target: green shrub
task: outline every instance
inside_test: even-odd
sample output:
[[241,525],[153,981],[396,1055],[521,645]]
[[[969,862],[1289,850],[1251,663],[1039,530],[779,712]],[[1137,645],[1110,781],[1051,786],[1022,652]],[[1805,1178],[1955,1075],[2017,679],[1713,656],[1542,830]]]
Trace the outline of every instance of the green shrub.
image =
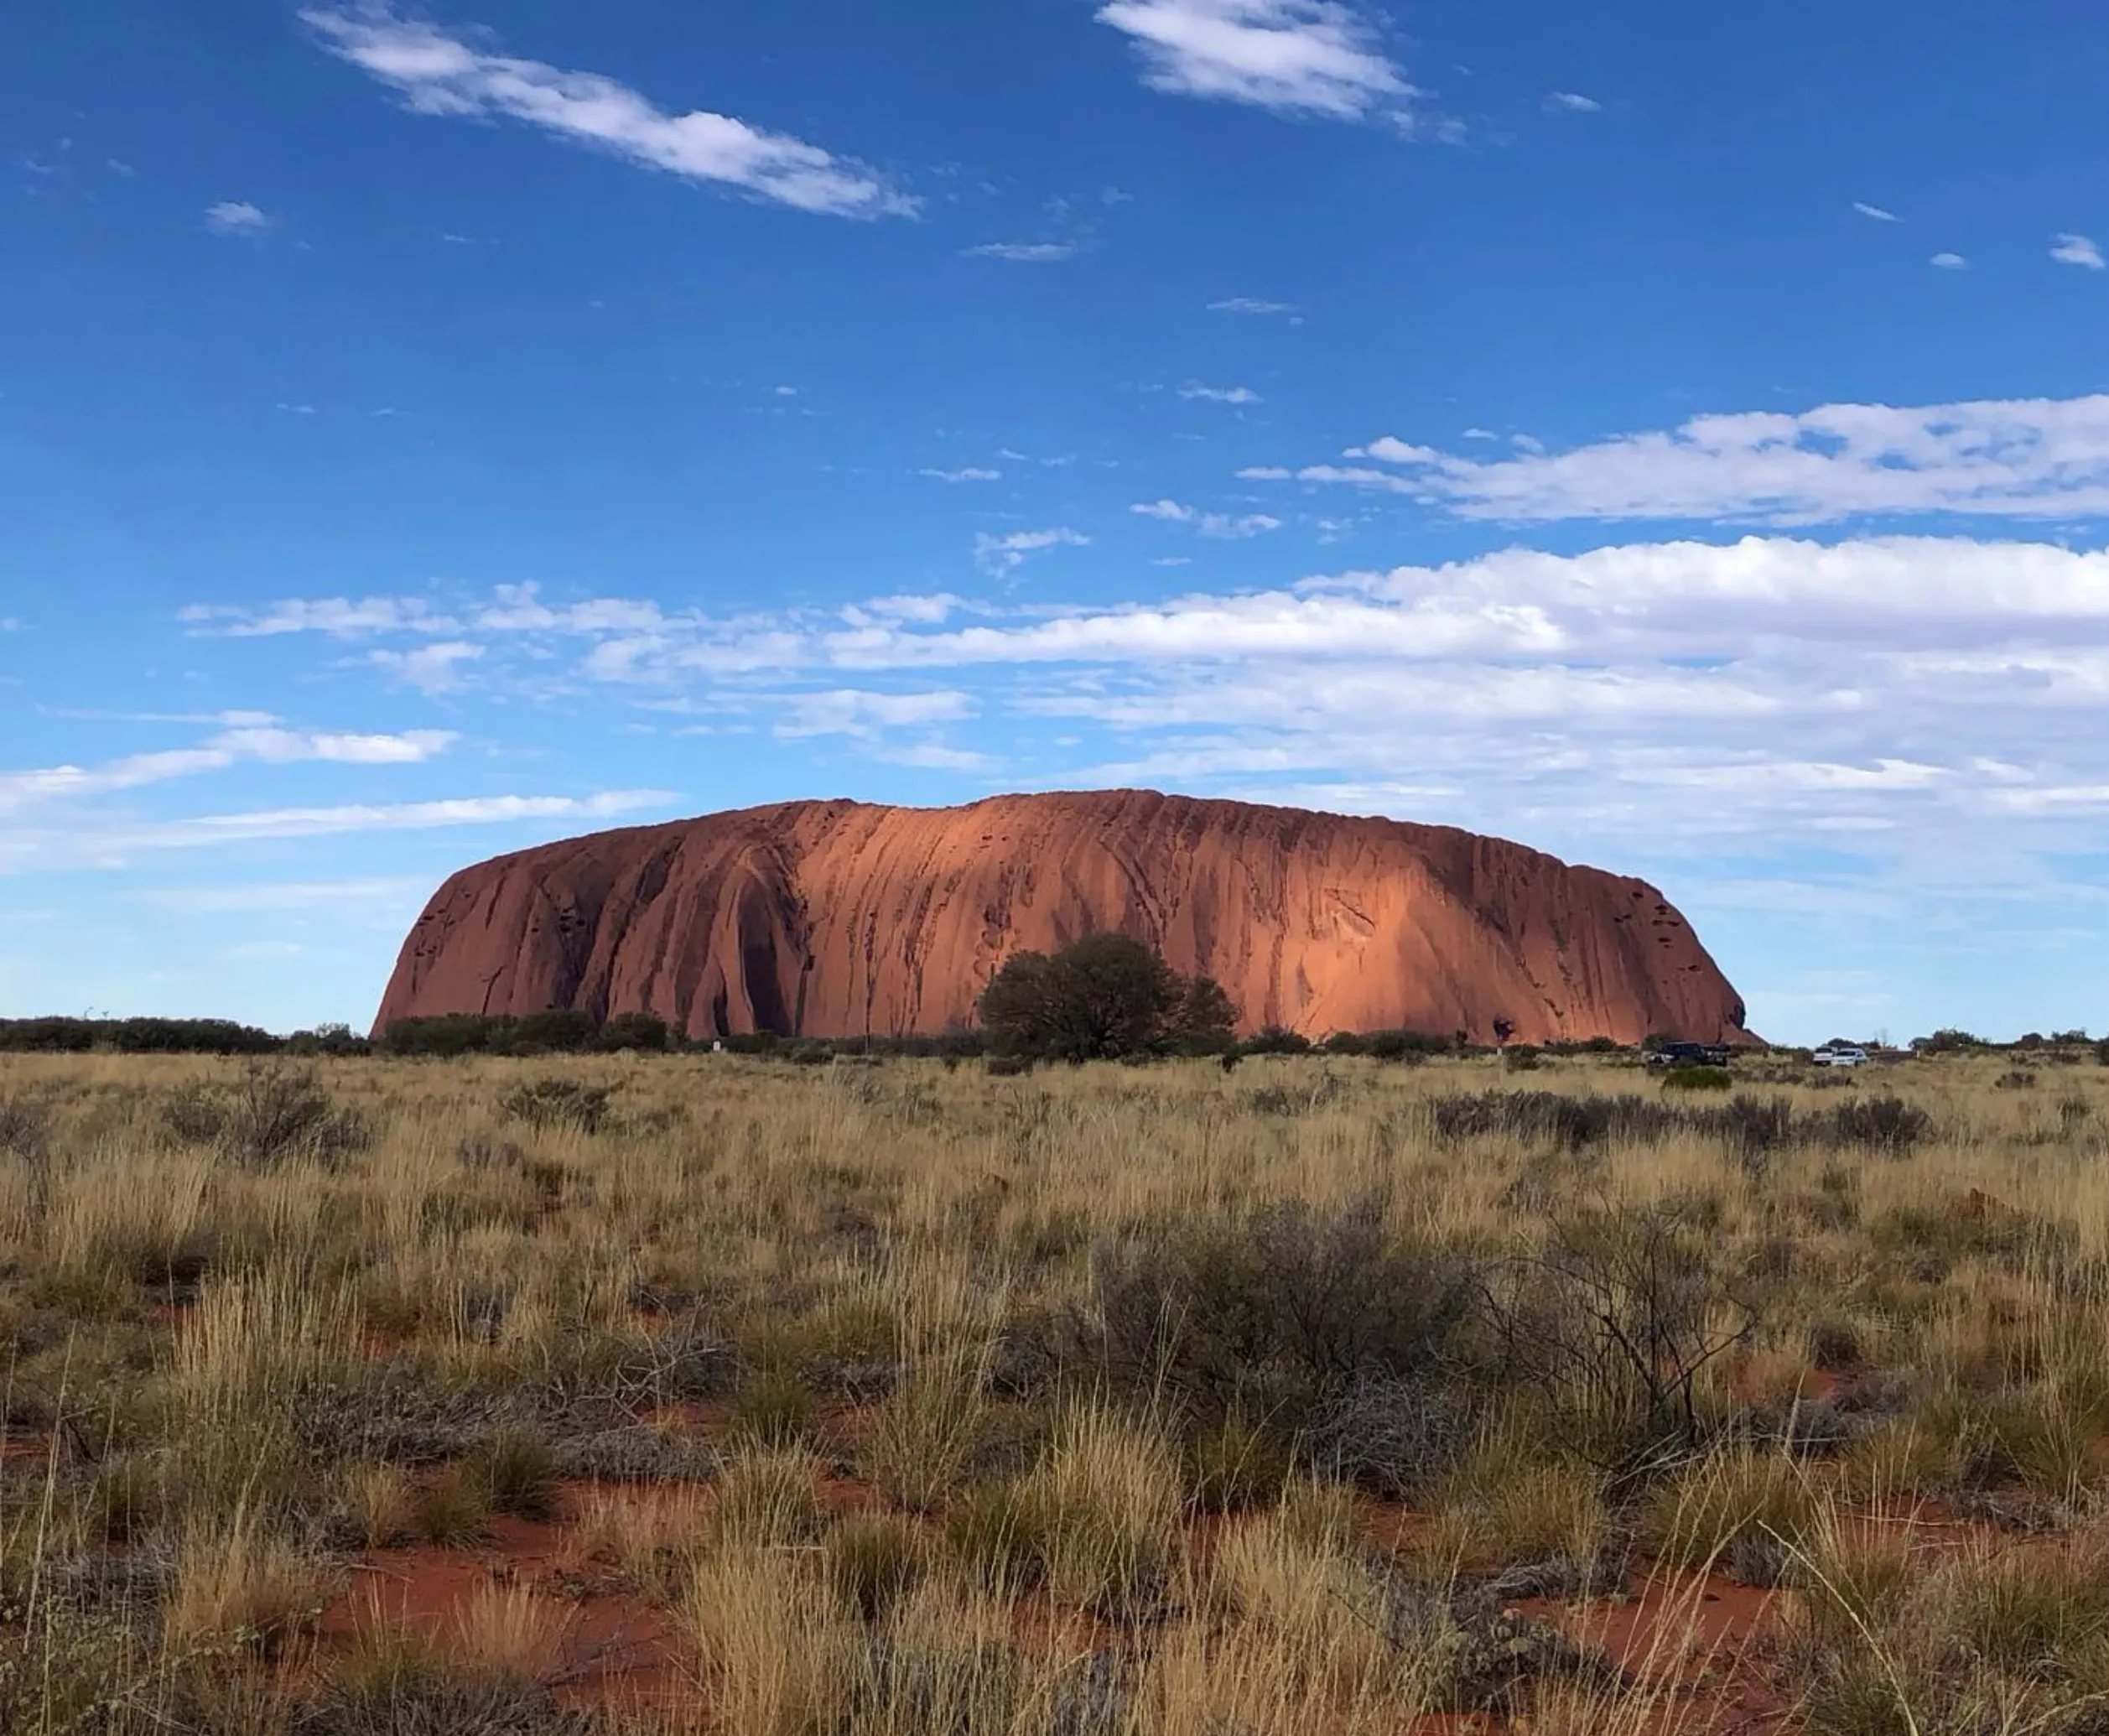
[[1124,934],[1102,933],[1085,936],[1051,954],[1022,951],[1006,960],[984,991],[977,1009],[990,1047],[999,1053],[1074,1063],[1170,1053],[1218,1053],[1232,1046],[1236,1012],[1221,986],[1208,978],[1182,979],[1151,949]]
[[1732,1089],[1733,1078],[1728,1068],[1697,1066],[1674,1066],[1668,1069],[1662,1081],[1664,1089],[1672,1091],[1726,1091]]
[[1878,1097],[1855,1099],[1836,1104],[1829,1111],[1824,1130],[1832,1143],[1841,1146],[1862,1146],[1896,1156],[1907,1153],[1930,1133],[1933,1120],[1927,1111],[1891,1094]]
[[1292,1441],[1367,1380],[1438,1380],[1451,1341],[1474,1315],[1480,1276],[1467,1260],[1395,1241],[1370,1208],[1322,1214],[1297,1203],[1268,1207],[1247,1220],[1100,1252],[1094,1273],[1101,1335],[1093,1358],[1135,1391],[1176,1396],[1202,1422],[1220,1422],[1238,1411]]
[[598,1134],[609,1124],[614,1088],[558,1078],[547,1078],[517,1086],[501,1100],[501,1108],[507,1115],[526,1121],[538,1130],[562,1127],[588,1134]]

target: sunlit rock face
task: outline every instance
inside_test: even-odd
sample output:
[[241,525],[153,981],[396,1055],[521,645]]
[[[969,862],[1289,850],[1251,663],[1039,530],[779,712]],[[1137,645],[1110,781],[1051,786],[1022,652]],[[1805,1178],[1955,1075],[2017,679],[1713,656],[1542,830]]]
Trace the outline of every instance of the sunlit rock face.
[[495,859],[458,871],[435,894],[405,942],[377,1021],[445,1013],[522,1014],[552,1008],[655,1014],[694,1037],[756,1032],[825,1037],[929,1033],[970,1023],[977,996],[1004,959],[1019,949],[1050,950],[1088,932],[1119,930],[1152,945],[1181,973],[1213,975],[1227,989],[1247,1029],[1275,1024],[1310,1034],[1395,1028],[1536,1042],[1666,1034],[1697,1041],[1747,1041],[1744,1005],[1680,915],[1650,885],[1450,828],[1131,791],[1004,796],[951,809],[912,809],[836,801],[791,803],[588,836]]

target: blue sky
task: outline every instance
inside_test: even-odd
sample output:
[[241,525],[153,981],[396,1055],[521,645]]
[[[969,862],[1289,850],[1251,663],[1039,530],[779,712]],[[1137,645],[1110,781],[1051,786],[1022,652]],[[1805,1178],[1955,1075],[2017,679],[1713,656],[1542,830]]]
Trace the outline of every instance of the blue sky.
[[408,921],[453,866],[556,835],[797,796],[944,803],[1010,788],[1134,784],[1464,824],[1655,880],[1685,908],[1773,1037],[2109,1025],[2109,190],[2108,20],[2080,4],[1581,8],[1536,0],[1374,8],[1312,0],[1016,0],[1002,7],[451,0],[434,9],[245,0],[190,8],[75,0],[0,25],[0,1011],[222,1012],[277,1026],[369,1018]]

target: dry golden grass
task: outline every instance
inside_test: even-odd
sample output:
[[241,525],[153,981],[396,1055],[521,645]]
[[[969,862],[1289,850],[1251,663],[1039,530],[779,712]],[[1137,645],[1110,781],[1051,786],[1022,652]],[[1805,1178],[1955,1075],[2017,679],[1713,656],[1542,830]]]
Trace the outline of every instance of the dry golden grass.
[[[273,1655],[300,1645],[348,1556],[423,1540],[465,1560],[511,1525],[554,1520],[566,1572],[657,1603],[678,1629],[709,1714],[740,1736],[1135,1736],[1402,1731],[1426,1710],[1529,1713],[1539,1730],[1665,1728],[1664,1690],[1587,1668],[1535,1632],[1503,1625],[1485,1588],[1526,1568],[1573,1598],[1608,1563],[1778,1585],[1779,1644],[1750,1666],[1811,1732],[2010,1728],[2076,1736],[2109,1685],[2109,1618],[2094,1586],[2109,1458],[2109,1069],[2040,1060],[2034,1089],[2000,1087],[2005,1058],[1942,1057],[1835,1081],[1762,1058],[1738,1063],[1756,1134],[1614,1058],[1548,1058],[1526,1075],[1475,1058],[1405,1066],[1320,1056],[992,1075],[927,1061],[800,1067],[727,1057],[324,1063],[315,1079],[371,1137],[298,1146],[269,1161],[184,1119],[200,1080],[228,1097],[257,1087],[241,1064],[180,1058],[0,1057],[0,1097],[42,1104],[42,1143],[0,1158],[0,1728],[58,1736],[100,1702],[106,1731],[274,1728],[369,1736],[346,1707],[500,1707],[510,1729],[570,1728],[545,1685],[569,1614],[548,1587],[493,1587],[422,1640],[363,1625],[293,1685]],[[519,1086],[549,1079],[610,1092],[600,1130],[507,1112]],[[1838,1107],[1896,1095],[1926,1120],[1904,1150],[1839,1134]],[[1582,1107],[1638,1099],[1583,1128],[1514,1102],[1522,1091]],[[1935,1513],[1971,1546],[1925,1553],[1910,1513]],[[1495,1099],[1462,1131],[1457,1099]]]

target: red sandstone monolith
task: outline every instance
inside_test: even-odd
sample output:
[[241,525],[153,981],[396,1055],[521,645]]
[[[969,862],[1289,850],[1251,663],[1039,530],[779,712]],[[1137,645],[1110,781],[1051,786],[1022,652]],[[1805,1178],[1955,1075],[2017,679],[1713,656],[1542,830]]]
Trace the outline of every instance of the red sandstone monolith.
[[1119,929],[1154,946],[1178,972],[1213,975],[1229,993],[1246,1029],[1276,1024],[1312,1035],[1400,1027],[1488,1041],[1504,1021],[1519,1042],[1668,1035],[1697,1041],[1748,1042],[1743,1003],[1680,914],[1649,885],[1450,828],[1131,791],[1004,796],[954,808],[915,809],[832,800],[792,803],[589,836],[502,856],[459,871],[438,891],[405,942],[376,1022],[444,1013],[519,1014],[553,1008],[655,1014],[694,1037],[756,1032],[823,1037],[928,1033],[970,1023],[978,996],[1002,960],[1018,949],[1052,949],[1088,932]]

